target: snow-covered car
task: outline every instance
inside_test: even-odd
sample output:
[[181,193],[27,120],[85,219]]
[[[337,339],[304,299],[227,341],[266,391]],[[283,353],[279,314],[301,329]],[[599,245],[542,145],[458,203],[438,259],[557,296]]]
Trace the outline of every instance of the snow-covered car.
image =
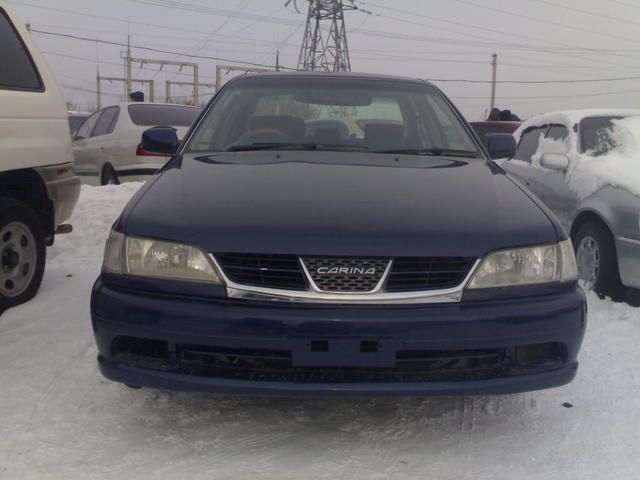
[[77,174],[88,179],[89,183],[108,184],[118,184],[122,181],[141,181],[158,171],[171,156],[146,151],[140,146],[141,134],[151,126],[170,126],[176,129],[179,139],[183,137],[200,112],[201,108],[173,104],[141,103],[123,103],[106,107],[94,113],[77,129],[73,142],[74,162]]
[[0,311],[25,302],[35,296],[40,286],[45,268],[46,246],[53,244],[56,232],[69,231],[69,225],[61,226],[71,215],[80,193],[80,181],[73,171],[71,145],[64,101],[53,75],[22,22],[12,16],[0,1],[0,98]]
[[578,263],[579,275],[585,287],[615,298],[623,298],[627,287],[640,288],[640,110],[583,110],[545,114],[526,121],[515,133],[518,143],[517,155],[502,164],[505,170],[522,182],[554,212],[573,241]]

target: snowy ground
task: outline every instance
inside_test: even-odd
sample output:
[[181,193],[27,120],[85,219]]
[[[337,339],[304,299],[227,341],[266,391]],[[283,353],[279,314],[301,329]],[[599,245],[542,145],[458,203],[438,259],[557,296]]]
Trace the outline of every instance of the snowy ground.
[[112,222],[139,185],[129,184],[117,187],[84,187],[74,218],[75,233],[60,238],[51,250],[41,294],[27,305],[5,312],[0,319],[0,479],[236,479],[451,479],[640,479],[640,309],[589,297],[590,321],[577,380],[567,387],[541,392],[499,397],[450,397],[390,400],[297,400],[223,397],[144,390],[134,391],[102,379],[97,370],[89,316],[89,292],[100,266],[103,244]]

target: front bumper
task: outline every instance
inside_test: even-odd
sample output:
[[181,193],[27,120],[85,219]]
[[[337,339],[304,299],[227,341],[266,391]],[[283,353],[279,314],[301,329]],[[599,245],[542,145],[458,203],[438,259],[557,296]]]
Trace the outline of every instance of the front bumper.
[[[100,277],[94,286],[91,312],[100,369],[105,377],[126,384],[176,390],[255,395],[362,396],[385,395],[468,394],[503,394],[548,388],[569,383],[577,372],[577,357],[586,326],[586,303],[582,291],[575,286],[554,294],[524,299],[509,299],[420,306],[344,306],[254,303],[221,299],[201,299],[130,291],[106,285]],[[521,362],[523,347],[554,344],[554,358],[540,358],[526,369]]]

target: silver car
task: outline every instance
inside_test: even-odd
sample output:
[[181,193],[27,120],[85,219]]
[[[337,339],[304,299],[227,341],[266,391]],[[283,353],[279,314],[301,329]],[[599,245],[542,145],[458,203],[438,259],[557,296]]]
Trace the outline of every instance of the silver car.
[[73,143],[74,163],[76,173],[84,179],[87,184],[118,184],[123,181],[141,181],[146,179],[164,165],[170,156],[147,152],[140,146],[141,136],[144,131],[153,126],[170,126],[176,128],[180,140],[200,113],[201,109],[182,105],[149,103],[122,103],[104,108],[94,113],[76,130]]
[[640,154],[634,145],[640,145],[640,138],[634,138],[634,133],[624,127],[624,123],[632,121],[640,125],[640,110],[587,110],[561,112],[542,115],[526,121],[514,134],[518,143],[518,150],[514,157],[502,163],[503,168],[541,199],[558,218],[573,240],[580,276],[584,287],[620,300],[626,295],[627,287],[640,288],[640,184],[637,180],[640,173]]

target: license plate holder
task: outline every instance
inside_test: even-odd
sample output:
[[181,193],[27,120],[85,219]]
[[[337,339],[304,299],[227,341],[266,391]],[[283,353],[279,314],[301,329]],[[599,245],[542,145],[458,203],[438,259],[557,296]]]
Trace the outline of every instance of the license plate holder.
[[400,342],[388,339],[351,339],[318,338],[314,339],[293,339],[292,363],[293,367],[356,367],[391,368],[395,366],[396,352],[400,346]]

